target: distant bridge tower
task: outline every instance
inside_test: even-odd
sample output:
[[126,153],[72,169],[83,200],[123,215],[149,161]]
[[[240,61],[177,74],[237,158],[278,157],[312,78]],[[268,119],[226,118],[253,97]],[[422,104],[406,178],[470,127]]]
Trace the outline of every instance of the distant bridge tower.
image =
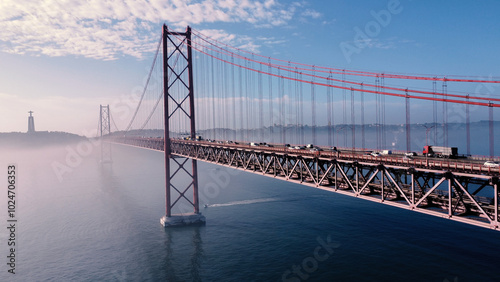
[[111,144],[108,142],[103,142],[103,138],[105,138],[111,133],[110,118],[110,112],[109,105],[104,106],[100,104],[100,119],[98,131],[101,143],[101,163],[112,163],[111,150]]
[[35,131],[34,121],[34,117],[32,115],[33,111],[29,111],[30,116],[28,118],[28,133],[34,133]]
[[[160,221],[165,227],[182,225],[205,224],[205,217],[200,213],[199,207],[197,167],[197,160],[191,159],[192,166],[190,171],[188,165],[188,159],[177,158],[173,158],[171,152],[170,129],[170,120],[183,119],[190,127],[190,139],[194,141],[196,136],[195,122],[193,73],[191,39],[191,29],[188,25],[186,32],[170,32],[165,24],[162,31],[163,41],[164,113],[165,132],[164,137],[165,166],[166,180],[166,214]],[[178,171],[184,171],[190,179],[189,183],[183,183],[181,188],[176,181],[174,184],[172,180],[179,181],[186,178],[178,175]],[[170,166],[170,160],[176,163],[178,167],[175,172],[171,175]],[[177,205],[180,209],[182,214],[172,215],[172,208]],[[187,192],[191,189],[193,192],[192,197],[187,196]],[[195,212],[185,214],[192,208]],[[174,79],[169,83],[170,74]],[[168,59],[170,58],[176,58],[176,54],[178,59]]]

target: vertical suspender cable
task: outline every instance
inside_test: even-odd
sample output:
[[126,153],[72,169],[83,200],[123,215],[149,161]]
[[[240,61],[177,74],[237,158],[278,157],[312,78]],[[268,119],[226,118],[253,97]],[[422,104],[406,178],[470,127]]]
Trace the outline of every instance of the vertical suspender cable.
[[[268,78],[269,80],[269,91],[268,96],[269,94],[269,114],[270,126],[269,125],[270,142],[272,143],[274,142],[273,129],[274,129],[273,112],[273,91],[272,82],[273,76],[270,75]],[[268,73],[272,74],[271,59],[272,58],[269,58],[268,67]]]
[[355,142],[356,140],[355,136],[356,128],[355,119],[354,94],[354,90],[355,89],[351,88],[351,125],[352,137],[351,135],[352,143],[352,147],[354,151],[355,146]]
[[240,141],[244,141],[245,140],[244,135],[244,127],[243,108],[243,98],[244,100],[243,91],[243,80],[242,69],[240,66],[238,69],[238,74],[239,78],[238,82],[239,88],[239,103],[240,123],[240,129],[239,127],[240,133]]
[[[469,157],[471,153],[470,148],[470,119],[469,104],[466,104],[466,140],[467,154]],[[469,96],[467,93],[467,101],[469,100]]]
[[[384,149],[387,145],[386,138],[386,128],[385,109],[385,95],[381,95],[381,119],[382,127],[381,125],[382,139],[382,148],[380,149]],[[383,90],[385,86],[384,73],[382,73],[381,76],[380,85],[380,89]]]
[[[232,120],[233,140],[236,140],[236,132],[237,128],[236,123],[236,104],[235,79],[235,68],[233,64],[231,66],[231,79],[232,85],[231,83],[232,101]],[[231,62],[234,63],[234,57],[232,53],[231,56]]]
[[[300,111],[299,109],[300,115],[300,143],[303,144],[305,143],[304,123],[303,108],[303,83],[300,83],[299,86],[299,91],[300,107]],[[299,75],[300,78],[298,79],[302,80],[302,72],[300,72]]]
[[[245,122],[245,139],[246,141],[250,141],[250,137],[249,133],[250,127],[250,117],[249,113],[250,109],[250,99],[249,94],[250,96],[249,87],[249,70],[244,68],[243,72],[244,94],[245,100],[244,98]],[[249,62],[247,61],[246,60],[244,64],[246,68],[249,68]]]
[[379,88],[380,82],[379,77],[377,74],[375,82],[376,86],[376,96],[375,94],[376,104],[375,108],[376,110],[376,133],[377,145],[376,147],[379,151],[381,148],[381,132],[380,128],[381,124],[380,117],[380,104],[379,100],[380,98],[378,92],[379,92]]
[[331,94],[332,90],[331,89],[331,80],[330,80],[332,77],[331,71],[328,77],[329,78],[328,83],[329,86],[326,88],[327,94],[326,92],[327,100],[327,113],[328,133],[328,145],[330,146],[334,145],[332,143],[332,107],[331,109],[332,104],[331,99],[332,99]]
[[[263,140],[263,126],[264,128],[263,121],[263,94],[262,77],[262,73],[259,72],[258,75],[258,116],[259,122],[258,129],[259,135],[259,140]],[[262,64],[259,64],[259,70],[262,71]]]
[[[434,131],[434,135],[433,144],[436,145],[437,145],[437,127],[438,123],[437,118],[438,120],[437,107],[437,94],[436,96],[437,88],[437,81],[435,80],[433,80],[432,85],[433,89],[432,92],[434,93],[432,97],[436,100],[433,100],[433,124],[435,127]],[[437,77],[434,78],[437,79]]]
[[297,144],[301,143],[300,142],[300,128],[299,130],[300,124],[300,114],[299,107],[300,109],[299,92],[299,84],[301,84],[301,83],[297,81],[299,79],[297,67],[295,67],[295,80],[296,78],[295,85],[295,112],[296,118],[295,116],[296,121],[295,130],[295,137],[294,142]]
[[[347,123],[346,103],[346,93],[345,84],[346,86],[345,77],[345,70],[343,70],[342,75],[342,88],[343,86],[342,95],[342,99],[343,113],[343,117],[342,121],[343,125],[342,125],[344,128]],[[347,136],[345,131],[343,132],[344,138],[344,146],[347,147]]]
[[285,141],[285,132],[286,128],[285,116],[286,110],[284,102],[285,102],[284,85],[284,78],[282,77],[279,78],[280,98],[280,114],[281,134],[281,143],[283,144]]
[[216,92],[216,103],[217,127],[216,125],[217,131],[217,135],[219,140],[223,140],[223,131],[222,133],[223,125],[223,111],[222,90],[223,86],[222,85],[222,78],[221,73],[222,69],[221,66],[223,63],[219,60],[217,60],[216,69],[216,87],[217,85]]
[[[287,104],[288,102],[288,107],[287,124],[292,124],[293,122],[292,118],[294,115],[294,105],[292,97],[292,81],[288,79],[288,91],[287,95],[288,99]],[[287,133],[289,137],[290,138],[285,138],[285,143],[290,142],[293,133],[291,129],[287,127]],[[289,61],[288,66],[289,70],[293,70],[292,69],[290,62]],[[292,74],[288,74],[289,77]]]
[[494,155],[494,129],[493,112],[493,108],[491,102],[488,108],[489,110],[489,149],[490,157],[493,161]]
[[408,90],[406,90],[406,99],[405,97],[406,105],[406,151],[409,152],[411,151],[411,131],[410,126],[411,128],[410,119],[410,100],[408,94]]
[[278,103],[278,109],[279,119],[278,123],[280,127],[280,143],[283,143],[283,108],[282,110],[283,103],[282,105],[283,97],[283,91],[282,93],[283,87],[282,83],[283,81],[280,75],[280,69],[278,69],[278,98],[279,96]]
[[[443,135],[444,142],[443,142],[445,147],[449,146],[448,145],[448,115],[447,110],[448,104],[447,102],[443,102],[443,125],[444,137]],[[442,89],[443,99],[447,99],[447,87],[446,78],[444,78],[442,86]]]
[[[317,144],[316,125],[316,100],[315,93],[314,78],[312,78],[311,83],[311,94],[312,114],[312,142],[313,144]],[[315,74],[314,65],[312,68],[312,73],[314,77]]]
[[[248,129],[247,136],[252,136],[253,141],[254,140],[258,138],[252,134],[253,129],[254,127],[254,123],[255,117],[253,113],[253,96],[255,92],[253,90],[253,76],[254,72],[253,71],[247,70],[247,93],[248,97],[247,104],[247,117]],[[254,63],[250,61],[247,61],[247,66],[249,69],[253,69],[252,64]]]
[[224,82],[223,104],[224,106],[224,140],[228,140],[229,139],[228,135],[229,125],[229,112],[228,87],[229,80],[227,79],[228,75],[227,71],[228,65],[224,62],[222,71],[223,75],[222,74],[222,79]]
[[362,83],[360,87],[361,89],[361,128],[361,135],[362,145],[361,143],[362,149],[366,149],[365,138],[365,125],[364,106],[364,96],[363,85]]
[[215,76],[214,63],[214,59],[212,56],[211,61],[211,86],[212,94],[211,92],[212,100],[211,98],[212,113],[211,111],[212,119],[211,117],[212,123],[212,130],[211,128],[212,134],[212,139],[217,139],[216,132],[216,113],[217,115],[215,108]]
[[227,64],[223,63],[222,77],[223,83],[223,106],[224,110],[223,115],[223,120],[224,126],[223,130],[224,136],[224,140],[228,140],[229,119],[229,112],[228,87],[228,83]]

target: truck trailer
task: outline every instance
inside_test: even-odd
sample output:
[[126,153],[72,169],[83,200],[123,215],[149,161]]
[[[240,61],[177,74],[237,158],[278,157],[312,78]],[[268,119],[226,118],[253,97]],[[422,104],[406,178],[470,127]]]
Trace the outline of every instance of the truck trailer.
[[433,146],[424,146],[423,153],[424,156],[434,157],[449,158],[456,158],[458,155],[458,151],[457,147],[453,147]]

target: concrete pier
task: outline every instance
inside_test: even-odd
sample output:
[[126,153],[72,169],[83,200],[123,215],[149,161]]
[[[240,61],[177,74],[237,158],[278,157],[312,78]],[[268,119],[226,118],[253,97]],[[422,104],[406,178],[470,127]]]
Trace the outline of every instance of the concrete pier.
[[187,214],[179,214],[173,215],[169,217],[165,216],[160,219],[160,223],[165,227],[176,227],[180,226],[197,225],[203,225],[207,222],[206,221],[205,217],[200,213],[191,213]]

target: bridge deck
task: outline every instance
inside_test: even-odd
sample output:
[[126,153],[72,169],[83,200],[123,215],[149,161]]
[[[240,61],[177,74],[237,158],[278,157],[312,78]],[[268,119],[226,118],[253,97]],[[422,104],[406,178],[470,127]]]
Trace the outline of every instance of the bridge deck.
[[[400,155],[374,156],[354,151],[345,152],[319,151],[315,152],[284,147],[268,147],[171,139],[172,154],[214,163],[322,189],[416,211],[498,230],[498,196],[497,185],[499,172],[498,168],[485,167],[480,161],[424,158],[407,159]],[[126,137],[114,139],[114,142],[163,151],[163,139],[159,138]],[[488,192],[491,197],[484,197],[476,195],[481,191]]]

